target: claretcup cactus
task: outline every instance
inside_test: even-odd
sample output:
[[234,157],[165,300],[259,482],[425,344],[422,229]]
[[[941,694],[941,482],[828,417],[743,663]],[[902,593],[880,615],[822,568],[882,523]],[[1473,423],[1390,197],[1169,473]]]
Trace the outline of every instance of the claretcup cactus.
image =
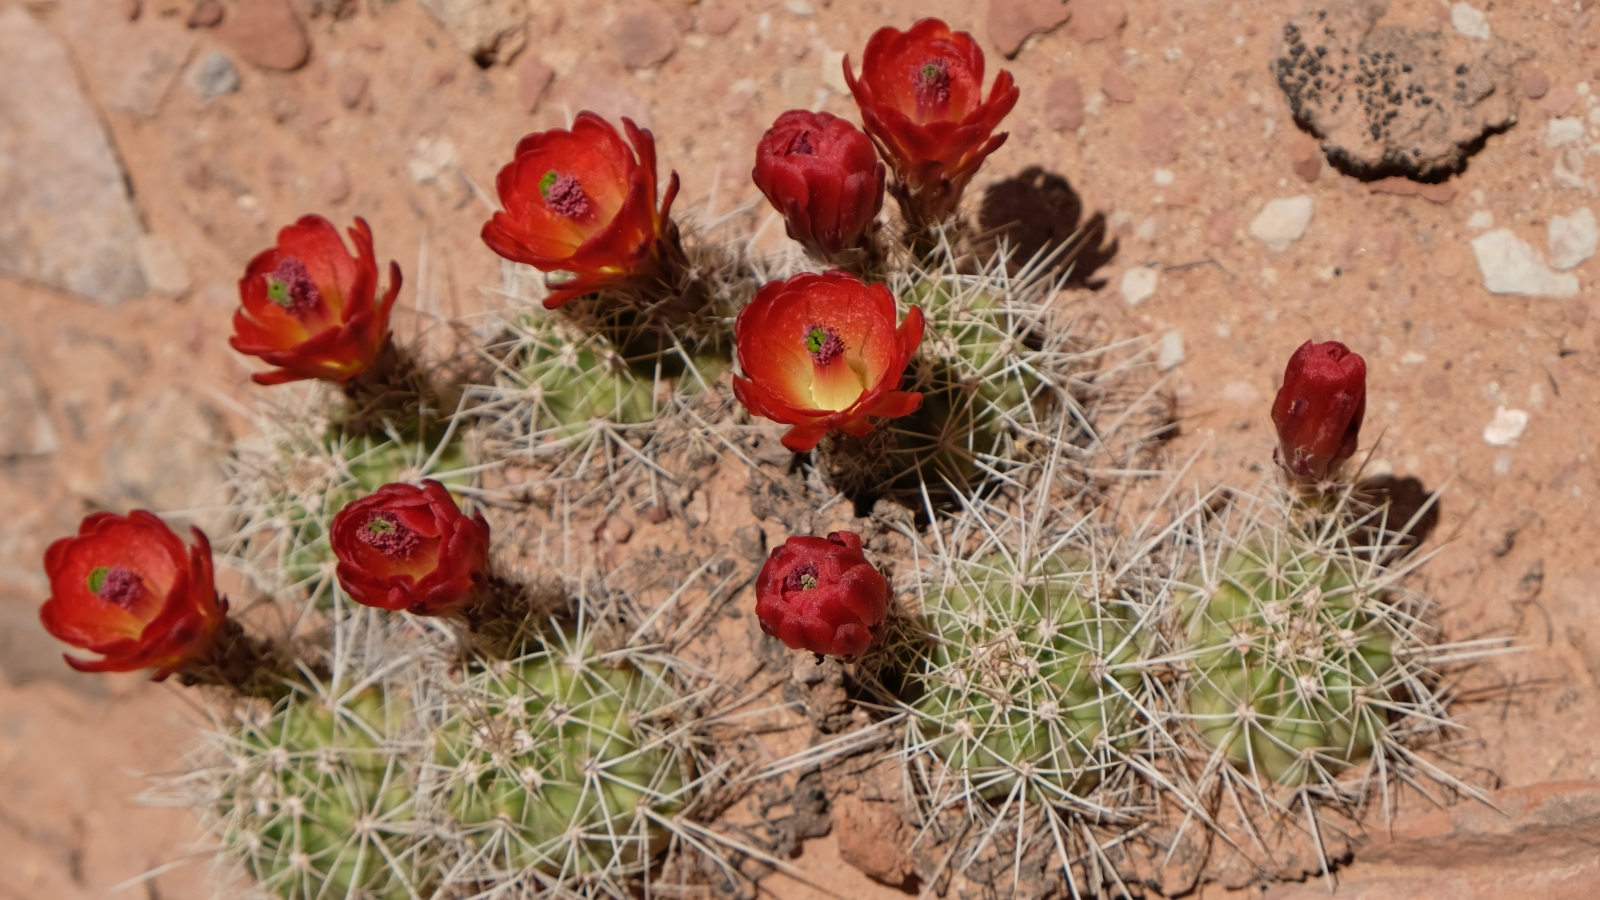
[[1292,476],[1316,483],[1328,481],[1342,462],[1355,454],[1366,407],[1366,367],[1363,358],[1338,342],[1314,343],[1308,340],[1295,351],[1286,365],[1283,383],[1270,410],[1279,441],[1273,459]]
[[889,586],[881,573],[863,556],[860,536],[851,532],[830,532],[826,537],[792,536],[773,550],[756,579],[757,614],[764,632],[780,639],[792,649],[804,649],[820,655],[854,656],[862,653],[883,636],[889,598]]
[[404,743],[405,721],[411,714],[402,696],[377,685],[354,691],[319,683],[259,714],[241,711],[239,720],[213,738],[222,763],[198,773],[206,778],[208,820],[224,846],[266,894],[287,900],[407,900],[428,895],[436,878],[415,809],[417,757]]
[[552,283],[545,307],[556,308],[577,297],[603,289],[627,291],[652,300],[676,283],[678,274],[669,270],[682,251],[676,248],[676,230],[670,218],[670,207],[679,187],[676,173],[672,174],[658,208],[655,142],[650,132],[623,118],[627,142],[607,120],[586,110],[578,115],[571,130],[557,129],[528,135],[518,144],[513,161],[500,171],[496,184],[504,209],[483,226],[482,239],[500,256],[550,272],[568,272],[569,279]]
[[333,224],[319,216],[307,216],[280,231],[277,244],[252,259],[239,283],[241,306],[234,316],[233,348],[279,368],[251,376],[257,383],[269,385],[312,378],[345,383],[371,367],[389,340],[389,316],[403,281],[397,264],[391,262],[387,287],[379,297],[379,274],[370,227],[359,217],[349,232],[357,252],[352,258]]
[[960,784],[986,799],[1016,798],[1049,803],[1096,788],[1136,732],[1134,697],[1140,681],[1141,650],[1133,616],[1126,607],[1100,600],[1086,562],[1054,556],[1022,566],[1000,553],[952,567],[947,586],[933,586],[925,595],[920,616],[905,624],[900,652],[909,658],[906,696],[914,715],[907,746],[929,748],[945,761]]
[[485,586],[489,546],[489,527],[480,510],[470,517],[462,513],[446,488],[436,480],[425,480],[420,487],[407,484],[386,484],[369,495],[346,505],[332,520],[331,543],[338,560],[337,574],[341,585],[352,599],[363,605],[421,615],[438,615],[470,603]]
[[553,626],[545,630],[546,641],[511,659],[474,662],[459,684],[451,688],[436,739],[435,758],[452,819],[472,848],[468,865],[506,873],[529,888],[554,887],[575,892],[579,884],[610,885],[646,869],[673,836],[669,818],[686,805],[696,780],[674,708],[679,698],[668,673],[644,654],[599,651],[591,629]]
[[1008,135],[992,133],[1015,105],[1020,93],[1007,72],[999,72],[985,100],[983,96],[984,54],[971,34],[951,30],[942,20],[927,18],[917,22],[906,32],[887,26],[874,33],[863,52],[861,76],[856,78],[846,57],[843,74],[861,111],[864,127],[896,174],[892,188],[904,219],[914,230],[941,223],[954,214],[966,186],[986,158],[1003,143]]
[[757,147],[753,180],[783,217],[788,236],[801,243],[812,256],[828,264],[863,266],[873,254],[872,240],[884,195],[885,169],[868,138],[847,121],[822,111],[790,110],[779,117]]
[[797,452],[809,451],[828,433],[837,429],[860,437],[873,430],[872,417],[892,418],[909,414],[921,404],[920,394],[899,390],[902,374],[923,338],[922,310],[913,306],[897,327],[894,297],[883,284],[866,284],[844,271],[831,270],[820,275],[805,273],[766,285],[740,313],[734,329],[743,377],[734,379],[734,393],[751,413],[792,426],[782,439],[785,446]]

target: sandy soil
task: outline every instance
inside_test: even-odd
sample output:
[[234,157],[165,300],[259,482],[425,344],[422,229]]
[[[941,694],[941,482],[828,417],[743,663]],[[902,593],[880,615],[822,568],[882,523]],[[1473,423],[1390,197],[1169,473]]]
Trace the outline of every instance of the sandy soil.
[[[1449,637],[1513,634],[1526,651],[1465,673],[1457,713],[1469,728],[1454,757],[1491,787],[1600,779],[1600,509],[1594,441],[1600,434],[1600,261],[1578,265],[1579,293],[1563,299],[1489,294],[1468,243],[1491,220],[1542,251],[1550,218],[1595,204],[1593,152],[1588,186],[1566,187],[1553,174],[1563,148],[1547,146],[1547,124],[1557,113],[1598,122],[1600,22],[1580,3],[1523,0],[1486,5],[1494,35],[1529,48],[1519,119],[1433,197],[1384,194],[1316,163],[1271,77],[1279,3],[1126,0],[1126,24],[1098,40],[1071,25],[1032,38],[1007,62],[990,39],[987,4],[933,0],[862,3],[642,0],[586,4],[531,0],[530,44],[512,65],[479,69],[412,0],[353,2],[345,19],[297,5],[312,47],[308,64],[286,73],[248,64],[219,29],[186,27],[187,0],[147,0],[133,21],[115,6],[37,0],[25,8],[66,42],[109,131],[147,228],[176,248],[189,287],[104,307],[26,280],[0,276],[0,331],[17,336],[60,448],[0,463],[0,843],[0,899],[96,897],[153,867],[181,863],[129,891],[170,900],[205,896],[203,862],[182,863],[195,832],[186,812],[135,806],[142,774],[171,770],[192,739],[195,714],[180,689],[68,672],[32,615],[48,591],[37,563],[49,541],[73,530],[82,514],[123,500],[106,478],[113,453],[167,454],[169,446],[130,447],[124,423],[176,384],[211,410],[212,433],[173,437],[203,444],[248,431],[252,364],[225,347],[238,272],[281,225],[306,212],[371,221],[381,258],[398,258],[406,274],[401,331],[434,314],[463,316],[495,306],[500,263],[477,239],[497,171],[522,133],[563,124],[581,108],[634,116],[656,132],[662,166],[681,173],[685,215],[713,216],[755,195],[747,176],[756,139],[781,111],[800,104],[856,117],[833,69],[840,51],[858,55],[872,29],[931,13],[980,35],[993,68],[1010,69],[1023,90],[1007,142],[975,185],[1038,164],[1069,177],[1090,209],[1105,211],[1122,246],[1101,289],[1080,298],[1127,330],[1180,335],[1182,354],[1170,376],[1183,428],[1170,453],[1207,477],[1249,485],[1271,458],[1269,404],[1288,353],[1306,338],[1343,340],[1369,360],[1371,389],[1364,441],[1374,465],[1443,489],[1443,519],[1420,583],[1439,601]],[[105,105],[116,64],[131,67],[150,46],[176,46],[190,62],[218,49],[235,58],[239,91],[206,100],[174,75],[149,117]],[[1309,230],[1278,253],[1248,234],[1249,223],[1269,200],[1304,194],[1315,203]],[[796,863],[837,897],[898,896],[839,863],[832,838],[811,842]],[[643,9],[667,27],[646,37],[672,49],[664,64],[630,72],[639,55],[618,47],[617,24]],[[1499,406],[1528,412],[1527,428],[1511,446],[1493,447],[1482,436]],[[1130,308],[1118,286],[1134,266],[1157,271],[1154,294]],[[1455,34],[1447,4],[1411,3],[1403,19]],[[1060,103],[1063,75],[1076,79],[1088,111]],[[528,91],[542,64],[554,75],[530,113]],[[768,887],[789,899],[825,895],[775,880]],[[1365,882],[1360,854],[1342,876],[1352,885]]]

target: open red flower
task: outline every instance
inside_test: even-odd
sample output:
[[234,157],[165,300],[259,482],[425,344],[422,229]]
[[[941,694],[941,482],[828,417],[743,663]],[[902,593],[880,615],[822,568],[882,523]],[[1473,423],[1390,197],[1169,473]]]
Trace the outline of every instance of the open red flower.
[[389,316],[403,280],[398,265],[391,261],[387,291],[378,299],[378,272],[371,231],[361,217],[348,232],[357,252],[351,257],[332,222],[312,214],[279,231],[277,245],[254,256],[240,282],[241,307],[234,315],[231,346],[240,353],[256,356],[279,369],[252,375],[257,384],[270,385],[312,378],[338,382],[346,382],[371,367],[389,337]]
[[924,334],[924,319],[920,308],[913,306],[897,330],[895,299],[881,282],[868,285],[838,269],[819,274],[805,273],[763,286],[737,317],[734,330],[739,362],[745,376],[732,379],[735,395],[752,413],[793,427],[782,438],[783,445],[796,452],[810,451],[833,428],[858,436],[873,430],[867,416],[902,417],[919,409],[922,394],[898,390],[903,375]]
[[752,178],[774,207],[784,216],[787,234],[820,259],[831,262],[845,250],[860,247],[882,206],[886,170],[868,138],[847,121],[825,112],[791,110],[781,115],[759,143]]
[[669,210],[678,189],[678,175],[673,171],[660,206],[656,208],[657,188],[655,144],[650,132],[622,119],[632,150],[614,127],[593,112],[580,112],[570,131],[559,129],[529,134],[518,143],[513,161],[501,170],[495,183],[504,211],[496,212],[482,230],[482,239],[499,256],[546,271],[571,273],[571,279],[553,285],[543,305],[553,309],[581,295],[609,288],[623,288],[660,277],[662,240],[671,227]]
[[483,583],[489,544],[489,526],[479,511],[470,518],[462,513],[444,485],[429,479],[420,486],[396,483],[384,485],[372,494],[347,505],[333,520],[329,536],[337,559],[337,575],[342,587],[356,602],[369,606],[421,615],[436,615],[454,610],[471,600]]
[[1366,368],[1363,358],[1339,342],[1314,343],[1308,340],[1293,353],[1286,368],[1283,382],[1270,411],[1280,442],[1273,455],[1276,462],[1294,475],[1322,481],[1357,450],[1360,428],[1364,417],[1366,394]]
[[924,18],[904,32],[891,27],[881,28],[870,38],[863,55],[861,77],[856,79],[847,56],[844,62],[844,76],[859,106],[865,129],[898,175],[894,190],[907,220],[917,226],[942,222],[954,213],[965,187],[987,156],[1002,145],[1008,134],[992,134],[1020,96],[1008,72],[998,73],[986,101],[983,97],[984,56],[977,42],[967,32],[954,32],[940,19]]
[[756,579],[757,613],[764,633],[780,638],[788,647],[820,654],[849,657],[863,653],[882,636],[889,606],[889,587],[885,578],[865,559],[859,535],[840,530],[822,538],[811,536],[792,536],[773,550]]
[[45,553],[44,566],[51,585],[51,596],[39,612],[44,628],[62,641],[103,656],[100,660],[82,660],[67,654],[66,663],[83,672],[157,670],[153,680],[161,680],[186,664],[209,658],[217,631],[226,619],[227,602],[216,597],[209,541],[201,531],[191,528],[195,543],[189,548],[159,517],[138,509],[125,517],[102,511],[83,519],[78,535],[54,541]]

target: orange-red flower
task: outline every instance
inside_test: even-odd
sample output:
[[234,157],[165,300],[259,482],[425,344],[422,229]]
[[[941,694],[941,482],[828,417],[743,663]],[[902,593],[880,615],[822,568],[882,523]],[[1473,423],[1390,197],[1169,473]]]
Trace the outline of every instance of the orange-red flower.
[[888,613],[889,588],[886,579],[864,558],[860,536],[846,531],[830,532],[827,537],[793,536],[772,551],[757,578],[757,615],[764,633],[780,638],[788,647],[825,655],[854,656],[865,652],[883,633],[883,625]]
[[738,360],[745,376],[733,378],[734,393],[751,413],[793,426],[781,441],[794,452],[808,452],[833,428],[858,436],[872,431],[868,416],[895,417],[907,415],[921,407],[922,394],[898,390],[904,372],[922,339],[925,321],[919,307],[912,307],[897,330],[895,299],[881,282],[868,285],[844,271],[831,270],[821,274],[804,273],[784,281],[767,283],[738,315],[735,326]]
[[368,496],[350,503],[334,517],[329,535],[337,560],[337,575],[343,589],[359,604],[395,611],[407,610],[418,615],[436,615],[457,609],[472,599],[483,584],[489,544],[489,527],[480,511],[469,518],[462,513],[444,485],[429,479],[420,486],[396,483],[384,485]]
[[1020,96],[1008,72],[998,73],[986,101],[983,97],[984,56],[977,42],[967,32],[954,32],[940,19],[924,18],[904,32],[891,27],[881,28],[870,38],[863,55],[861,77],[857,80],[846,57],[843,74],[859,106],[865,129],[898,175],[894,191],[907,220],[917,226],[944,221],[955,212],[963,191],[986,157],[1003,143],[1008,134],[992,134]]
[[780,116],[758,145],[752,179],[783,217],[789,237],[803,244],[812,255],[831,262],[844,251],[859,247],[882,207],[886,171],[868,138],[847,121],[822,111],[791,110]]
[[571,278],[553,285],[543,305],[554,309],[576,297],[603,289],[627,288],[660,277],[662,241],[670,228],[669,210],[678,189],[678,175],[673,171],[659,209],[656,205],[657,187],[655,143],[650,132],[622,119],[632,150],[615,128],[594,112],[580,112],[570,131],[558,129],[526,135],[518,144],[513,161],[501,170],[495,183],[503,208],[481,229],[484,242],[501,257],[549,272],[570,272]]
[[1308,340],[1293,353],[1286,367],[1283,384],[1274,400],[1271,415],[1280,440],[1273,459],[1293,475],[1323,481],[1358,449],[1359,432],[1364,417],[1366,393],[1366,366],[1363,358],[1336,340],[1319,344]]
[[241,307],[235,314],[231,346],[239,352],[258,357],[279,369],[252,375],[257,384],[270,385],[312,378],[345,383],[371,366],[389,337],[389,316],[403,279],[396,263],[390,262],[389,284],[381,299],[377,297],[379,275],[370,227],[359,217],[348,232],[357,252],[351,256],[333,224],[321,216],[308,215],[279,232],[277,245],[254,256],[240,282]]
[[57,540],[48,548],[43,562],[53,592],[40,611],[41,624],[54,636],[72,645],[104,656],[98,660],[82,660],[67,654],[66,661],[76,670],[88,672],[158,669],[153,680],[162,680],[185,664],[208,659],[215,634],[225,621],[227,604],[216,596],[209,540],[197,529],[191,529],[195,542],[190,548],[161,520],[147,511],[137,510],[125,517],[103,512],[84,518],[77,536]]

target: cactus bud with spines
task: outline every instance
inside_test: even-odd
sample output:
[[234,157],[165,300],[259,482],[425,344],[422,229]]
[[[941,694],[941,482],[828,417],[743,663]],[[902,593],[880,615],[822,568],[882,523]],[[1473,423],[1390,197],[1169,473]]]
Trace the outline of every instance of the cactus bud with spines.
[[220,818],[216,827],[223,844],[265,891],[284,900],[357,900],[407,900],[428,895],[435,875],[421,862],[422,850],[414,820],[415,761],[401,745],[403,720],[410,714],[404,699],[377,686],[341,696],[321,685],[315,696],[300,694],[280,702],[258,722],[244,716],[222,746],[233,765],[217,767],[213,813]]
[[914,716],[907,738],[909,747],[930,749],[950,767],[956,781],[990,801],[1015,795],[1046,804],[1093,790],[1136,734],[1134,697],[1140,681],[1141,648],[1130,612],[1095,595],[1094,576],[1084,561],[1058,555],[1021,566],[1006,555],[996,554],[952,568],[949,585],[929,588],[919,619],[902,624],[895,653],[907,664],[907,687],[902,693]]
[[662,821],[685,805],[686,786],[692,782],[691,766],[672,736],[671,708],[678,698],[661,673],[634,653],[598,651],[592,631],[569,628],[556,631],[546,644],[513,659],[473,665],[453,694],[453,709],[437,733],[436,762],[443,774],[450,812],[481,859],[497,870],[522,873],[533,884],[569,884],[586,878],[606,881],[642,871],[672,838]]

